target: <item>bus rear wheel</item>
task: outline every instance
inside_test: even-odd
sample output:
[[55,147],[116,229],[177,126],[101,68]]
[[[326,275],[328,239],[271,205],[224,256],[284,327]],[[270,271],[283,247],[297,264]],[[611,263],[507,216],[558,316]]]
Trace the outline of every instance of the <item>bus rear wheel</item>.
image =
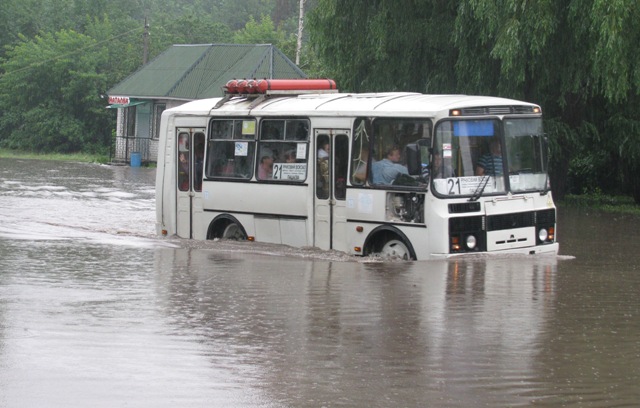
[[235,240],[246,240],[247,238],[242,229],[238,224],[234,222],[230,222],[223,230],[221,237],[222,239]]

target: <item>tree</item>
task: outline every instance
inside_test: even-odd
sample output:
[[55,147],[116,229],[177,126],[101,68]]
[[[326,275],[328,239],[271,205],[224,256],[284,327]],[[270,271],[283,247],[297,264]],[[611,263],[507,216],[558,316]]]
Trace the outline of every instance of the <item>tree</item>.
[[196,44],[227,43],[232,41],[232,33],[228,26],[215,22],[210,18],[203,15],[189,13],[177,17],[164,14],[158,18],[151,21],[151,41],[152,49],[151,54],[156,55],[164,51],[170,46],[174,44]]
[[[590,175],[591,182],[610,191],[634,189],[627,172],[640,170],[640,153],[634,147],[640,145],[637,129],[640,113],[627,107],[638,103],[640,92],[640,54],[636,51],[640,38],[640,9],[636,0],[548,0],[532,1],[510,0],[460,0],[449,2],[438,0],[351,0],[320,0],[318,7],[308,20],[312,43],[321,61],[343,89],[355,91],[388,91],[397,90],[427,92],[479,93],[527,100],[541,104],[546,116],[551,149],[551,183],[555,194],[560,199],[574,184],[570,176],[584,177],[592,170],[597,176]],[[622,163],[617,171],[611,170],[617,162]]]
[[259,22],[252,17],[250,17],[244,28],[236,32],[233,37],[234,43],[243,44],[273,44],[292,60],[295,55],[295,37],[287,35],[281,28],[277,28],[269,16],[263,15]]
[[455,2],[431,0],[400,0],[392,2],[383,0],[355,1],[320,0],[318,6],[307,17],[310,40],[316,52],[338,83],[341,89],[353,91],[395,90],[437,92],[454,89],[453,69],[456,54],[451,33],[454,27]]
[[[636,1],[579,0],[524,2],[513,0],[475,1],[462,1],[458,18],[476,25],[475,33],[488,49],[490,59],[485,66],[492,66],[500,75],[493,85],[499,94],[522,98],[540,103],[544,107],[547,118],[554,118],[567,125],[565,131],[550,134],[554,148],[552,159],[552,188],[560,199],[570,187],[572,173],[577,175],[575,165],[583,166],[582,183],[591,179],[592,189],[605,188],[610,192],[615,192],[616,186],[630,183],[618,174],[618,183],[610,183],[617,175],[612,170],[619,158],[624,163],[636,162],[640,155],[632,155],[633,149],[619,150],[619,146],[628,144],[628,138],[637,133],[621,130],[629,126],[613,126],[612,114],[624,114],[628,124],[638,120],[638,113],[623,108],[640,92],[640,59],[635,49],[640,37],[640,11]],[[457,67],[462,84],[474,84],[479,87],[478,66],[459,63]],[[467,43],[459,42],[461,55],[469,54],[482,58],[479,48],[468,47]],[[461,23],[456,35],[463,36]]]
[[68,152],[95,151],[108,145],[113,117],[104,107],[104,102],[98,97],[107,87],[107,77],[100,68],[106,65],[108,52],[93,39],[71,30],[62,30],[55,33],[38,36],[32,40],[22,37],[19,44],[9,48],[6,60],[1,64],[4,74],[0,79],[0,109],[3,113],[0,122],[1,144],[10,148],[40,151]]

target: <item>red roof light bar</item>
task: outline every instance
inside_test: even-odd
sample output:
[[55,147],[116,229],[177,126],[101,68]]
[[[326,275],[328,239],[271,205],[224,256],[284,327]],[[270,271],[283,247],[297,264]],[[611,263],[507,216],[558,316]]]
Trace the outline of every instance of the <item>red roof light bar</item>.
[[325,91],[337,92],[336,82],[331,79],[236,79],[227,82],[224,88],[226,94],[264,94],[282,92],[292,92],[301,91],[305,92],[314,91]]

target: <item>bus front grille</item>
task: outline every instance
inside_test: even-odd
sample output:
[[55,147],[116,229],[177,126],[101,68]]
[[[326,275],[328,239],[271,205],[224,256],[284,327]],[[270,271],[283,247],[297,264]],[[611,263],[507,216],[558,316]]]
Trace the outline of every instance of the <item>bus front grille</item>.
[[535,225],[535,212],[531,212],[515,213],[487,216],[487,231],[494,231],[527,227],[531,227]]

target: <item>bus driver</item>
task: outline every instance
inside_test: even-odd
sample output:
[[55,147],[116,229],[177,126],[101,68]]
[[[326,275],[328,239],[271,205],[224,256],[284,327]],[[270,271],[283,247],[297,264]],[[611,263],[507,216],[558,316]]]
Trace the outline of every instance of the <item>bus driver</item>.
[[503,174],[503,165],[501,147],[500,140],[495,139],[490,142],[490,152],[480,157],[476,166],[475,175],[479,176],[488,175],[498,176]]
[[372,184],[382,184],[391,185],[398,175],[403,174],[408,175],[408,171],[407,168],[399,163],[401,156],[400,148],[397,146],[392,146],[387,152],[385,158],[372,164]]

